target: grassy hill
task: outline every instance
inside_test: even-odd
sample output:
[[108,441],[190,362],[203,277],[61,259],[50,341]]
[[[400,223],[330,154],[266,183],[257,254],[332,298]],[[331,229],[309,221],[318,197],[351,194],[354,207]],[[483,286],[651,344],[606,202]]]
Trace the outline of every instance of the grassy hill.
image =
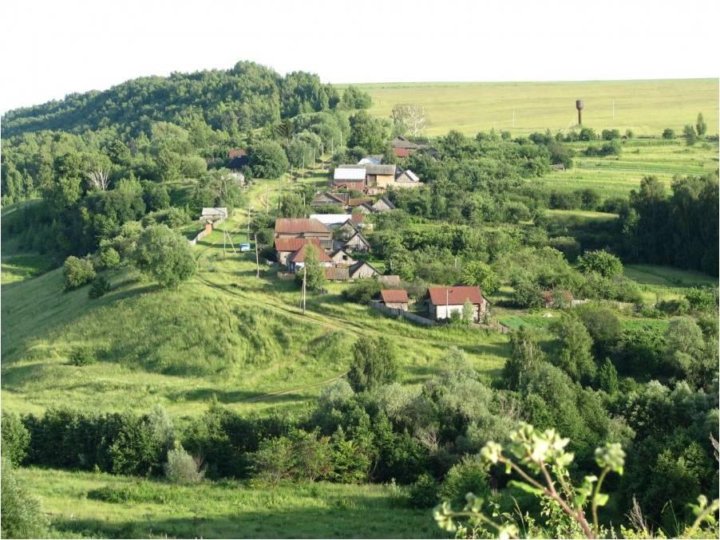
[[[299,288],[293,282],[279,280],[274,269],[264,266],[259,280],[256,276],[254,254],[223,254],[223,233],[218,229],[195,248],[200,272],[176,290],[161,290],[127,270],[113,277],[113,291],[99,300],[89,300],[86,288],[63,293],[61,268],[31,279],[2,285],[2,351],[3,405],[8,410],[39,411],[52,406],[66,405],[95,410],[147,410],[158,402],[171,411],[189,415],[206,410],[208,402],[215,398],[237,410],[255,410],[270,407],[290,407],[311,400],[325,385],[346,373],[352,344],[360,335],[389,336],[400,351],[404,383],[416,384],[437,372],[448,349],[454,345],[466,351],[477,368],[490,375],[501,368],[508,351],[506,336],[459,328],[420,328],[404,321],[390,319],[367,307],[341,301],[339,287],[332,287],[330,294],[309,298],[307,314],[301,313]],[[259,206],[289,184],[261,181],[252,188],[251,200]],[[244,213],[239,212],[224,225],[234,236],[235,242],[246,241]],[[80,367],[69,362],[74,351],[87,351],[97,362]]]
[[373,97],[372,114],[388,118],[394,105],[401,103],[417,104],[425,108],[428,121],[427,136],[439,136],[452,129],[471,134],[492,129],[509,130],[515,135],[548,130],[554,131],[568,129],[577,123],[575,99],[584,99],[583,124],[598,130],[609,128],[630,129],[637,135],[659,135],[667,126],[681,132],[683,125],[694,123],[698,113],[703,113],[710,134],[718,133],[718,79],[698,79],[694,80],[677,80],[497,83],[407,83],[358,85]]

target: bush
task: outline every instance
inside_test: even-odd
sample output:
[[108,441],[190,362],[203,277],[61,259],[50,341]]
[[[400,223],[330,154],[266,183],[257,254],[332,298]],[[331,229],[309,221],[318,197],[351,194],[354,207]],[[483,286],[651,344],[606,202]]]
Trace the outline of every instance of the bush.
[[698,137],[694,127],[691,125],[685,125],[683,131],[683,136],[685,139],[687,145],[690,146],[694,145],[697,141]]
[[669,315],[682,315],[687,313],[690,309],[690,304],[686,298],[678,298],[676,299],[664,300],[657,303],[656,308],[663,313]]
[[119,265],[121,261],[120,255],[116,249],[109,245],[103,245],[99,251],[97,258],[97,267],[101,269],[110,269]]
[[436,480],[427,473],[423,473],[409,488],[409,503],[412,508],[430,508],[435,506],[439,500],[438,493],[439,485]]
[[584,273],[596,273],[606,278],[611,278],[622,275],[623,271],[623,265],[619,258],[603,250],[598,250],[594,251],[588,251],[578,258],[578,267]]
[[76,289],[92,281],[95,276],[95,271],[91,260],[86,258],[84,260],[74,256],[69,256],[65,261],[63,268],[64,284],[65,290],[71,290]]
[[490,494],[490,488],[486,468],[482,462],[476,457],[464,457],[461,461],[450,469],[443,482],[439,492],[440,499],[449,501],[454,506],[463,506],[466,502],[466,495],[470,492],[479,497],[486,499]]
[[10,462],[3,455],[1,467],[2,471],[1,508],[2,508],[1,531],[2,538],[43,538],[47,536],[47,522],[41,510],[39,501],[29,495],[16,477]]
[[19,466],[26,457],[30,440],[30,435],[27,429],[17,415],[3,411],[2,414],[2,449],[3,457],[7,458],[13,465]]
[[139,270],[153,278],[163,287],[175,287],[181,282],[191,277],[197,268],[190,245],[184,237],[164,225],[150,226],[143,231],[138,240],[133,256],[134,262]]
[[95,358],[93,354],[89,348],[79,348],[70,353],[70,364],[77,366],[84,366],[92,364],[95,362]]
[[105,294],[111,290],[111,285],[108,279],[104,276],[97,276],[93,281],[88,293],[89,298],[94,299],[100,298]]
[[611,129],[613,130],[603,129],[601,135],[603,140],[608,140],[608,141],[621,138],[621,135],[618,129]]
[[353,359],[347,376],[348,380],[354,391],[359,392],[367,390],[372,390],[383,384],[387,384],[396,380],[398,373],[396,354],[391,342],[386,338],[382,337],[378,339],[367,337],[360,337],[353,347]]
[[579,136],[579,140],[584,141],[591,141],[597,139],[597,138],[596,134],[592,128],[583,127],[580,131]]
[[285,152],[281,146],[275,142],[269,141],[258,144],[251,149],[250,156],[250,166],[253,178],[264,178],[273,179],[278,178],[288,171],[289,167],[289,163]]
[[379,281],[372,279],[361,279],[352,284],[341,293],[344,300],[350,301],[362,304],[367,304],[378,295],[382,287]]
[[196,459],[184,450],[182,445],[176,442],[175,447],[167,453],[167,462],[164,466],[165,476],[169,482],[180,484],[191,484],[201,482],[204,476],[204,470],[201,469]]
[[662,138],[667,140],[671,140],[675,138],[675,132],[674,130],[670,128],[665,128],[667,129],[664,129],[662,134]]

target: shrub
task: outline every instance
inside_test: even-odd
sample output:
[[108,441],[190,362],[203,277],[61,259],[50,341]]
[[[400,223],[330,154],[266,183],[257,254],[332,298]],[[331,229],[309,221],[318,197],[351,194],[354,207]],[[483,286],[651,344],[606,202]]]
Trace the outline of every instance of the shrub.
[[383,384],[391,383],[397,378],[398,370],[396,355],[391,342],[386,338],[382,337],[378,339],[367,337],[360,337],[353,347],[353,359],[347,377],[350,384],[356,392],[371,390]]
[[258,144],[251,149],[250,156],[250,166],[253,178],[266,178],[271,179],[278,178],[289,169],[289,163],[285,152],[281,146],[275,142],[269,141]]
[[165,477],[172,483],[181,484],[191,484],[201,482],[204,476],[204,470],[201,469],[196,459],[183,449],[182,445],[176,442],[174,448],[167,453],[167,462],[164,466]]
[[617,276],[622,275],[623,271],[623,265],[619,258],[603,250],[598,250],[594,251],[588,251],[578,258],[578,267],[584,273],[589,273],[594,272],[606,278],[611,278]]
[[43,538],[47,536],[47,521],[41,511],[40,504],[38,500],[30,496],[15,475],[11,463],[3,456],[1,465],[2,471],[1,508],[2,508],[1,533],[2,538]]
[[70,355],[70,364],[77,366],[84,366],[92,364],[95,362],[95,358],[93,354],[89,348],[78,348],[73,351]]
[[100,298],[105,294],[111,290],[111,286],[109,280],[104,276],[97,276],[93,281],[88,293],[89,298],[94,299]]
[[409,503],[412,508],[430,508],[435,506],[439,502],[438,492],[439,486],[436,480],[427,473],[423,473],[418,478],[409,488]]
[[360,279],[341,292],[343,299],[362,304],[367,304],[371,300],[378,295],[382,287],[379,281],[372,279]]
[[686,298],[678,298],[676,299],[664,300],[657,303],[656,308],[663,313],[669,315],[682,315],[687,313],[690,309],[690,304]]
[[597,137],[595,131],[591,128],[583,127],[580,131],[579,136],[579,140],[584,141],[591,141],[597,139]]
[[490,488],[485,465],[476,457],[464,457],[461,461],[450,469],[443,482],[439,492],[440,499],[446,500],[455,505],[464,505],[466,501],[466,495],[470,492],[479,497],[486,498],[490,495]]
[[685,297],[689,304],[690,308],[697,311],[711,311],[717,308],[718,297],[717,289],[712,290],[706,289],[694,288],[685,293]]
[[63,268],[64,284],[65,290],[71,290],[76,289],[90,282],[95,276],[95,271],[91,260],[85,258],[84,260],[74,256],[69,256],[65,261]]
[[620,139],[621,135],[618,129],[611,129],[613,130],[603,129],[601,135],[603,140],[608,140]]
[[30,441],[30,435],[27,429],[17,415],[3,411],[2,414],[2,453],[12,464],[17,466],[21,464],[26,457],[28,448]]
[[662,134],[662,138],[667,140],[671,140],[675,138],[675,132],[674,130],[670,128],[665,128],[667,129],[664,129]]
[[694,127],[691,125],[685,125],[683,131],[683,136],[685,139],[687,145],[690,146],[694,145],[697,141],[698,137]]
[[113,268],[119,265],[121,261],[120,255],[116,249],[109,245],[103,245],[100,250],[97,257],[97,266],[102,269],[108,269]]

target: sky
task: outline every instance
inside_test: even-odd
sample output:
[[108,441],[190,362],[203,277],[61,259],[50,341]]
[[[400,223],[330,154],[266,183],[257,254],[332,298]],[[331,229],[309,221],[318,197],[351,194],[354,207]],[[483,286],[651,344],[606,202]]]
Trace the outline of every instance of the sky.
[[607,80],[670,78],[717,78],[720,74],[717,37],[720,3],[716,0],[474,0],[352,0],[186,0],[5,0],[1,1],[0,112],[62,98],[69,93],[105,89],[134,77],[211,69],[228,69],[240,60],[252,60],[283,73],[300,70],[318,73],[323,81],[333,83],[370,82]]

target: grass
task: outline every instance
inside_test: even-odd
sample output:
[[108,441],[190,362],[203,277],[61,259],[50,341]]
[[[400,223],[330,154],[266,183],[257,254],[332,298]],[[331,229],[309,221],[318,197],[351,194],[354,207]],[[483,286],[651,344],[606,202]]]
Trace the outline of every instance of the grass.
[[422,538],[442,536],[429,510],[415,510],[407,508],[399,488],[380,485],[347,485],[323,483],[304,483],[265,487],[230,481],[218,483],[206,482],[190,487],[182,487],[161,482],[99,473],[68,472],[30,468],[16,471],[19,479],[29,492],[40,498],[43,509],[50,516],[53,536],[72,537],[143,538],[164,537],[187,538]]
[[[508,353],[507,336],[469,329],[444,327],[420,328],[406,321],[388,318],[365,306],[342,302],[340,294],[345,285],[333,286],[329,294],[309,297],[307,314],[302,315],[299,289],[293,282],[279,280],[276,268],[263,266],[260,279],[256,278],[254,253],[223,254],[223,234],[219,229],[195,246],[199,269],[196,276],[175,290],[161,290],[128,269],[112,276],[113,290],[101,299],[89,300],[86,288],[63,293],[61,268],[22,282],[3,286],[2,319],[2,396],[6,410],[39,412],[51,406],[66,405],[93,410],[147,410],[158,402],[175,414],[199,414],[214,397],[239,412],[294,407],[311,402],[324,385],[342,376],[348,367],[352,344],[360,336],[390,336],[400,355],[403,382],[417,385],[443,368],[442,358],[453,345],[465,351],[477,369],[490,376],[499,372]],[[247,191],[251,206],[272,205],[283,189],[291,189],[290,182],[260,182]],[[238,212],[224,224],[236,242],[245,241],[245,213]],[[76,349],[87,349],[97,362],[81,367],[70,365],[68,358]]]
[[668,192],[674,176],[701,175],[710,174],[718,170],[718,144],[706,142],[689,147],[681,140],[656,139],[631,139],[623,142],[623,151],[621,155],[601,158],[586,158],[579,154],[590,143],[575,143],[571,145],[578,155],[574,160],[573,168],[563,171],[553,171],[539,181],[548,188],[567,191],[578,189],[592,188],[598,191],[603,198],[627,196],[631,189],[639,189],[641,179],[645,176],[654,175],[667,186]]
[[718,79],[697,79],[691,80],[605,81],[526,83],[410,83],[357,85],[371,95],[373,102],[370,112],[377,116],[388,118],[394,105],[405,103],[417,104],[425,108],[428,124],[425,134],[429,136],[443,135],[452,128],[473,136],[479,131],[508,130],[515,135],[547,130],[565,130],[574,126],[577,121],[575,99],[584,99],[583,123],[598,130],[616,128],[623,131],[630,129],[637,135],[660,135],[665,128],[672,128],[679,134],[685,124],[694,124],[698,113],[703,113],[710,134],[717,134],[718,116]]
[[52,261],[45,256],[33,253],[25,253],[2,256],[2,268],[0,274],[0,283],[4,285],[21,281],[38,276],[50,270],[55,266]]
[[633,280],[639,284],[645,303],[652,304],[658,301],[676,299],[687,293],[690,289],[698,287],[718,286],[718,280],[707,275],[701,273],[662,266],[637,264],[625,266],[624,272],[625,276]]

